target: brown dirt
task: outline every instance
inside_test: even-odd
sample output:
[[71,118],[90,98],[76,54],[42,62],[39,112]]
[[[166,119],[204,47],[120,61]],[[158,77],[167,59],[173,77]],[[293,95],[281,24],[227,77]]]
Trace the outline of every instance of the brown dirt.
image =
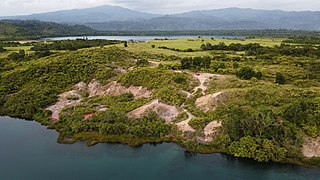
[[311,157],[320,157],[320,137],[316,138],[313,138],[307,137],[304,139],[304,143],[302,151],[303,155],[310,158]]
[[224,93],[222,92],[216,92],[218,93],[211,94],[201,97],[196,100],[195,105],[200,109],[205,112],[212,111],[214,111],[218,105],[220,103],[221,103],[224,96]]
[[132,93],[135,97],[136,99],[143,98],[150,98],[152,93],[151,91],[150,91],[146,88],[139,86],[131,86],[128,88],[125,87],[115,81],[112,82],[104,86],[99,83],[98,81],[94,80],[90,82],[88,86],[89,95],[90,97],[97,96],[104,96],[108,95],[113,96],[117,96],[126,93]]
[[204,133],[205,137],[204,141],[206,142],[210,142],[212,141],[217,128],[221,126],[222,125],[221,122],[215,121],[213,121],[209,123],[204,129]]
[[158,98],[157,100],[155,100],[150,103],[140,107],[128,113],[128,117],[138,118],[142,117],[145,113],[149,111],[153,111],[157,113],[161,118],[165,119],[167,124],[171,124],[174,119],[178,116],[179,112],[179,110],[174,106],[172,106],[159,102]]

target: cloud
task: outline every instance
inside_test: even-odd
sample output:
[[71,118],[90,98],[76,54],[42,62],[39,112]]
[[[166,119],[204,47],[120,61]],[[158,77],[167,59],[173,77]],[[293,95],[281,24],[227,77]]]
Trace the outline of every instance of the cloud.
[[146,12],[153,13],[160,13],[164,14],[169,13],[178,13],[192,10],[211,9],[234,7],[264,9],[271,9],[294,10],[320,10],[320,1],[310,0],[267,0],[269,1],[263,0],[163,0],[159,1],[153,0],[0,0],[0,15],[4,16],[7,15],[18,15],[52,11],[69,9],[84,8],[105,5],[115,5]]

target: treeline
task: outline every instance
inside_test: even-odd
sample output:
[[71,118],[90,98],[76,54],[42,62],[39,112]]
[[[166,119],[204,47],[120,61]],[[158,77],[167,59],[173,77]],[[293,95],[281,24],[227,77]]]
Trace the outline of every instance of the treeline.
[[199,47],[203,50],[217,50],[234,51],[243,51],[256,50],[262,47],[260,44],[256,43],[243,44],[237,43],[232,43],[229,45],[227,45],[223,42],[220,43],[216,45],[213,45],[210,43],[203,44]]
[[27,54],[24,50],[20,50],[17,52],[13,52],[8,55],[5,59],[9,60],[10,61],[17,61],[15,62],[27,61],[31,60],[35,58],[40,58],[52,55],[54,53],[48,50],[40,50],[36,51],[32,54]]
[[200,48],[205,51],[208,50],[213,50],[234,51],[245,51],[247,56],[276,56],[281,55],[290,56],[301,57],[299,56],[314,57],[320,57],[320,47],[310,46],[303,46],[303,47],[285,44],[281,44],[280,46],[270,47],[264,47],[257,43],[244,44],[236,43],[231,43],[230,45],[226,45],[226,44],[222,42],[216,45],[212,45],[211,43],[203,44],[202,44]]
[[274,56],[281,55],[299,57],[303,56],[308,57],[320,57],[320,47],[306,46],[301,47],[297,46],[282,44],[280,46],[276,46],[272,48],[270,47],[261,47],[255,50],[250,50],[246,51],[246,55],[250,55],[249,56],[253,55],[258,56],[265,55]]
[[121,43],[121,41],[113,40],[102,40],[98,39],[94,40],[81,39],[78,39],[74,40],[69,40],[53,41],[48,43],[44,42],[45,43],[38,43],[34,45],[35,46],[30,49],[34,51],[54,50],[76,50],[84,48],[97,47],[109,45],[117,44]]
[[291,30],[280,29],[278,30],[211,30],[203,31],[195,30],[173,31],[107,31],[101,32],[105,35],[125,36],[126,35],[131,36],[129,35],[136,36],[157,36],[182,35],[203,36],[229,36],[254,37],[303,37],[307,35],[309,37],[318,37],[320,36],[320,32],[316,31]]
[[157,48],[162,49],[170,50],[178,52],[194,52],[198,50],[194,50],[191,48],[189,48],[185,50],[183,50],[175,48],[170,48],[165,46],[161,46]]
[[181,65],[181,69],[188,69],[193,70],[206,69],[210,68],[212,58],[208,56],[203,56],[205,57],[186,57],[184,58],[180,61]]
[[304,37],[292,37],[288,39],[283,41],[283,43],[288,43],[303,44],[308,44],[315,45],[320,44],[320,37],[308,37],[302,36]]

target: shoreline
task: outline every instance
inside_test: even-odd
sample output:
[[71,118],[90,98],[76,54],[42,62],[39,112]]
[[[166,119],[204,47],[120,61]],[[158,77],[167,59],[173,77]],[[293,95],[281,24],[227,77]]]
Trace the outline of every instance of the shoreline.
[[[222,154],[227,155],[233,158],[245,159],[259,163],[276,163],[292,165],[301,166],[301,167],[310,168],[320,169],[320,166],[315,165],[313,161],[317,161],[320,162],[320,157],[307,158],[301,159],[301,157],[287,157],[283,161],[277,162],[270,161],[268,162],[258,162],[252,159],[248,158],[235,157],[235,156],[228,154],[226,150],[221,149],[206,145],[206,144],[195,143],[191,141],[183,141],[183,139],[179,139],[174,137],[156,138],[141,138],[125,136],[109,135],[105,135],[95,132],[89,132],[77,134],[76,133],[75,137],[70,137],[62,135],[58,129],[54,128],[49,125],[42,122],[42,123],[36,120],[31,120],[23,119],[19,117],[15,117],[1,114],[0,117],[6,117],[13,118],[19,120],[26,121],[35,122],[44,127],[48,130],[53,130],[58,133],[57,144],[67,144],[71,145],[75,143],[81,142],[85,142],[88,147],[94,146],[98,144],[104,143],[119,144],[126,145],[130,147],[137,147],[141,146],[145,144],[153,144],[172,143],[177,145],[182,148],[186,151],[191,153],[208,154],[213,154],[218,153]],[[82,136],[85,133],[86,137]]]

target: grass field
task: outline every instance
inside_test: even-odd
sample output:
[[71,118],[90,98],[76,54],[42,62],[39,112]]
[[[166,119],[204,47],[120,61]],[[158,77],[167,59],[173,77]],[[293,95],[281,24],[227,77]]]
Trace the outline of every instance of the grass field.
[[20,46],[16,47],[5,47],[6,50],[11,51],[16,51],[23,50],[27,52],[27,51],[31,51],[29,50],[33,47],[31,46]]
[[[178,52],[170,50],[163,49],[159,49],[160,46],[164,46],[170,48],[174,48],[178,49],[185,50],[190,48],[194,50],[198,50],[202,44],[209,43],[215,45],[223,42],[227,45],[234,43],[246,44],[253,43],[258,43],[263,46],[272,47],[276,45],[280,45],[284,39],[278,38],[264,38],[246,39],[240,40],[242,39],[224,39],[218,38],[214,39],[206,38],[194,38],[192,39],[188,38],[183,39],[171,40],[153,40],[146,42],[133,43],[129,43],[127,50],[131,52],[137,53],[146,52],[152,54],[164,54],[168,56],[173,55],[181,57],[186,57],[205,56],[209,56],[213,53],[208,51],[198,52]],[[118,47],[123,47],[123,45],[119,43]],[[155,48],[150,47],[155,44]],[[243,52],[238,52],[236,53],[240,54]]]

